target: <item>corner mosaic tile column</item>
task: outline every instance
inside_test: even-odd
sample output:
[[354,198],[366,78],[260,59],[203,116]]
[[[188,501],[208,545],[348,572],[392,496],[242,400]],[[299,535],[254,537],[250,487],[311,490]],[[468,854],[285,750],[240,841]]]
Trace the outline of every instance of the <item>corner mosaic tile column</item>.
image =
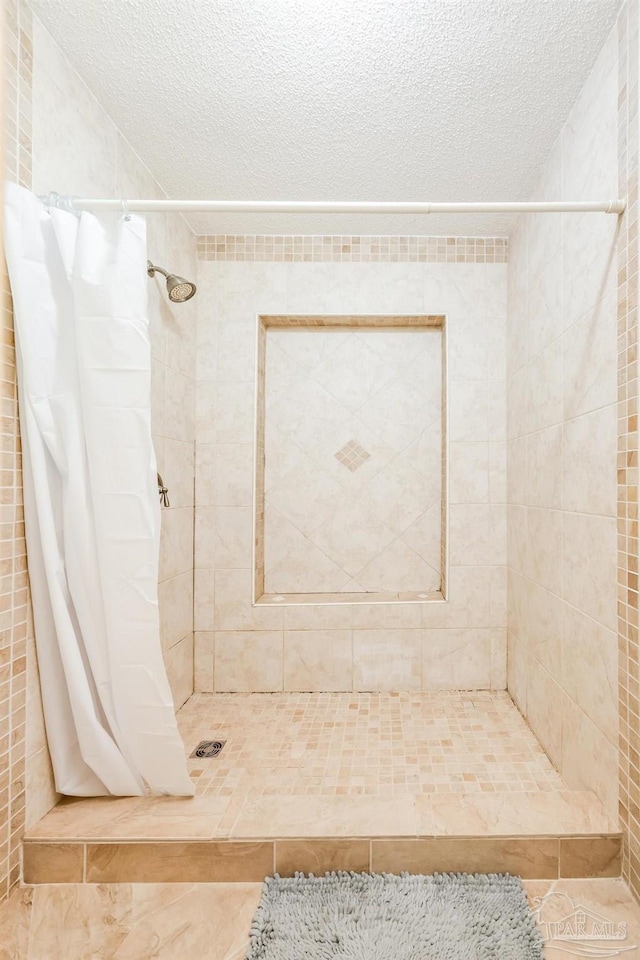
[[[2,437],[2,554],[0,644],[0,900],[18,883],[20,872],[20,849],[25,823],[25,770],[26,660],[27,640],[31,630],[30,607],[22,501],[22,482],[12,305],[5,269],[3,273],[4,303],[2,313],[3,372],[2,377],[3,428]],[[4,177],[27,187],[31,185],[32,18],[30,8],[13,0],[6,0],[4,31],[4,106],[3,115],[4,137]]]
[[618,600],[620,743],[620,816],[624,837],[623,874],[636,896],[640,899],[640,710],[638,628],[638,376],[637,368],[638,294],[638,0],[628,0],[621,11],[618,23],[619,105],[618,121],[619,177],[619,195],[627,198],[627,210],[620,220],[618,249]]

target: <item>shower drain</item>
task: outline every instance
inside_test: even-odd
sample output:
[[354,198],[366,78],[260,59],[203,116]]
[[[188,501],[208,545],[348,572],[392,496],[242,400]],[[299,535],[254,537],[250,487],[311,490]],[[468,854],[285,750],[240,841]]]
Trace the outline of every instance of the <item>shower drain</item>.
[[218,756],[221,752],[226,742],[222,740],[202,740],[197,746],[190,755],[190,758],[212,758]]

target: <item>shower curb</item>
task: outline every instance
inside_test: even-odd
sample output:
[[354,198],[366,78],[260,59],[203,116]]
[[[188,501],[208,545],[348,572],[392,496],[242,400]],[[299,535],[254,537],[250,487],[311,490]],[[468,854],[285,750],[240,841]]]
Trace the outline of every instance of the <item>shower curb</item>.
[[530,879],[619,877],[621,872],[621,833],[595,835],[529,836],[403,837],[306,837],[192,840],[63,840],[25,839],[23,846],[23,879],[25,883],[216,882],[257,882],[276,872],[283,876],[292,876],[298,871],[320,874],[335,870],[424,873],[443,872],[506,872]]

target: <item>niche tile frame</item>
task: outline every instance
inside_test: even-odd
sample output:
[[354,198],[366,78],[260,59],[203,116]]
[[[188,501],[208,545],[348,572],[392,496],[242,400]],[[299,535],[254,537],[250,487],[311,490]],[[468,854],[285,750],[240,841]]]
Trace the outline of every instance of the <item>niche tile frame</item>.
[[[442,603],[447,601],[447,590],[449,555],[448,468],[448,428],[447,323],[445,314],[328,314],[314,315],[292,314],[258,314],[257,319],[255,390],[255,417],[253,507],[252,606],[281,606],[361,604]],[[442,385],[441,414],[442,433],[441,482],[441,546],[440,589],[431,592],[303,593],[273,594],[265,593],[265,534],[265,488],[266,364],[267,333],[269,329],[298,329],[302,328],[359,329],[440,329],[442,356],[441,365]]]

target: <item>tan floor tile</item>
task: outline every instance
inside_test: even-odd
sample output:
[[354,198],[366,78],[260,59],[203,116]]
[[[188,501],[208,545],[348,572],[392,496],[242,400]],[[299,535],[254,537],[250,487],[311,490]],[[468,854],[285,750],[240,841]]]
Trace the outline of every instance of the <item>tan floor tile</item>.
[[370,868],[370,842],[366,840],[277,840],[276,845],[276,872],[282,876],[294,876],[296,872],[311,873],[319,877],[327,872],[341,870],[345,871],[368,872]]
[[576,878],[619,877],[621,873],[621,850],[622,842],[621,838],[601,837],[588,838],[560,839],[560,876],[566,878]]
[[[619,956],[633,960],[640,960],[640,907],[622,880],[614,879],[569,880],[561,879],[550,883],[546,881],[523,881],[532,910],[538,911],[539,924],[545,940],[545,960],[566,960],[579,956]],[[564,940],[555,938],[556,931],[548,924],[584,911],[601,919],[604,936],[620,936],[620,940]]]
[[505,872],[529,878],[556,878],[558,874],[558,840],[545,838],[505,839],[491,838],[474,838],[468,839],[446,838],[425,840],[384,840],[372,842],[372,869],[376,872],[400,873],[404,872],[430,874],[437,872],[447,872],[490,873]]
[[308,796],[302,799],[297,797],[261,797],[247,802],[242,810],[232,833],[233,838],[282,837],[310,838],[315,837],[329,838],[336,837],[368,837],[372,835],[393,836],[416,836],[417,822],[414,799],[410,797],[395,798],[393,802],[377,797],[365,798],[331,797],[323,798]]
[[27,960],[29,934],[32,920],[32,901],[34,892],[32,886],[23,888],[15,888],[8,899],[0,903],[0,960]]
[[88,883],[173,883],[257,882],[274,873],[274,851],[272,842],[243,842],[222,841],[205,843],[152,843],[88,844],[86,855],[86,878]]
[[417,798],[416,804],[420,821],[420,833],[424,835],[431,833],[437,836],[534,835],[568,833],[581,834],[614,832],[617,828],[593,793],[582,791],[520,793],[480,795],[473,793],[466,796],[453,796],[449,794]]
[[82,844],[67,844],[30,842],[23,845],[23,874],[25,883],[29,884],[48,883],[79,883],[83,882],[84,856],[84,848]]
[[29,838],[66,839],[111,839],[115,840],[156,839],[201,839],[224,835],[222,821],[230,803],[230,797],[214,796],[187,798],[162,797],[128,798],[105,797],[77,800],[66,800],[59,804],[29,832]]
[[11,942],[4,936],[10,925],[0,914],[0,960],[94,960],[98,957],[113,960],[216,960],[240,960],[246,951],[251,921],[260,899],[262,883],[231,883],[227,884],[124,884],[43,886],[21,891],[21,897],[33,896],[28,952],[25,936]]

